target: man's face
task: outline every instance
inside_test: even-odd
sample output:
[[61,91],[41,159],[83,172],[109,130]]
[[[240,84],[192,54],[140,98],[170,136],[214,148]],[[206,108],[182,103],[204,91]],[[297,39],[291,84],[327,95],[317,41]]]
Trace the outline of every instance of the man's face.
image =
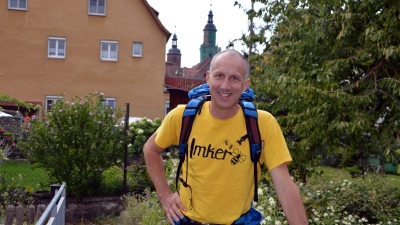
[[228,110],[230,109],[237,110],[237,103],[243,91],[245,91],[249,86],[250,80],[244,78],[245,73],[246,69],[246,65],[244,59],[239,55],[232,52],[228,52],[218,55],[214,62],[212,66],[211,71],[207,72],[206,76],[207,82],[210,88],[211,97],[211,106],[213,110]]

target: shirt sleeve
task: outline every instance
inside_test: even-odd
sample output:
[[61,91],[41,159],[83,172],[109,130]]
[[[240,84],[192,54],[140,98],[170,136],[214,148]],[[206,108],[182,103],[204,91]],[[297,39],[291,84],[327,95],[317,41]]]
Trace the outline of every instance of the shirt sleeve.
[[164,119],[160,126],[156,131],[157,136],[156,137],[155,141],[157,145],[161,148],[166,148],[170,146],[171,145],[177,145],[179,144],[179,140],[181,128],[183,111],[184,111],[185,105],[178,105],[178,106],[169,112]]
[[265,111],[258,110],[259,122],[259,127],[261,135],[263,142],[263,147],[262,154],[260,160],[261,163],[265,163],[268,169],[271,170],[284,163],[292,162],[292,158],[288,149],[285,139],[283,135],[280,127],[276,119],[269,113]]

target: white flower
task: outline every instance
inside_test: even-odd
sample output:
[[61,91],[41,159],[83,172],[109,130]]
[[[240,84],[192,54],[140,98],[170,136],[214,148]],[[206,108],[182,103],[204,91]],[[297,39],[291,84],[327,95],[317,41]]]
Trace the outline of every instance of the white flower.
[[315,223],[316,222],[319,221],[319,218],[314,218]]
[[269,216],[268,215],[265,219],[265,220],[270,221],[271,221],[271,217]]
[[330,215],[328,213],[324,213],[323,215],[324,217],[328,217]]
[[168,157],[170,157],[171,153],[169,152],[167,152],[166,155]]
[[129,142],[128,147],[131,147],[133,145],[130,143]]
[[263,194],[263,190],[260,188],[258,188],[258,195],[262,195]]
[[281,222],[279,221],[275,221],[275,225],[281,225]]
[[274,199],[271,197],[269,199],[269,203],[270,205],[275,206],[275,204],[276,204]]
[[173,184],[172,178],[171,180],[170,178],[167,182],[169,186]]
[[138,134],[142,134],[144,131],[142,129],[138,129]]

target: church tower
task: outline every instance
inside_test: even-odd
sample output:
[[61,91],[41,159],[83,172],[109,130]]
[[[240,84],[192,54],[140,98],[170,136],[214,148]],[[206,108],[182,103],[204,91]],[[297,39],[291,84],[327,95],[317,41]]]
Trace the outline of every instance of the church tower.
[[181,53],[179,49],[177,47],[177,39],[178,41],[176,34],[174,33],[172,40],[172,48],[170,49],[169,50],[167,54],[167,62],[172,63],[175,67],[180,68],[181,66]]
[[208,16],[208,21],[204,29],[203,28],[204,33],[203,44],[201,44],[200,49],[200,61],[204,60],[207,56],[211,58],[217,53],[219,48],[216,44],[216,34],[217,30],[215,25],[213,23],[213,15],[212,10],[210,10]]

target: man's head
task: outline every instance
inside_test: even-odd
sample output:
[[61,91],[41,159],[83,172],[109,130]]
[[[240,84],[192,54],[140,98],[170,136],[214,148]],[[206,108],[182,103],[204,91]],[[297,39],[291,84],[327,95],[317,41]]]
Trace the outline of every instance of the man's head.
[[231,53],[236,54],[241,57],[242,57],[245,64],[245,78],[246,80],[249,76],[250,72],[250,66],[248,62],[243,56],[242,54],[237,51],[233,49],[229,49],[222,51],[218,53],[213,57],[211,62],[210,65],[210,73],[212,70],[213,64],[218,56],[222,54]]
[[244,91],[249,87],[250,81],[248,77],[249,73],[249,64],[238,51],[230,49],[219,53],[214,56],[211,62],[210,71],[207,72],[206,77],[207,82],[210,88],[211,97],[211,113],[215,116],[221,118],[228,118],[231,116],[235,115],[238,109],[238,101],[243,91]]

